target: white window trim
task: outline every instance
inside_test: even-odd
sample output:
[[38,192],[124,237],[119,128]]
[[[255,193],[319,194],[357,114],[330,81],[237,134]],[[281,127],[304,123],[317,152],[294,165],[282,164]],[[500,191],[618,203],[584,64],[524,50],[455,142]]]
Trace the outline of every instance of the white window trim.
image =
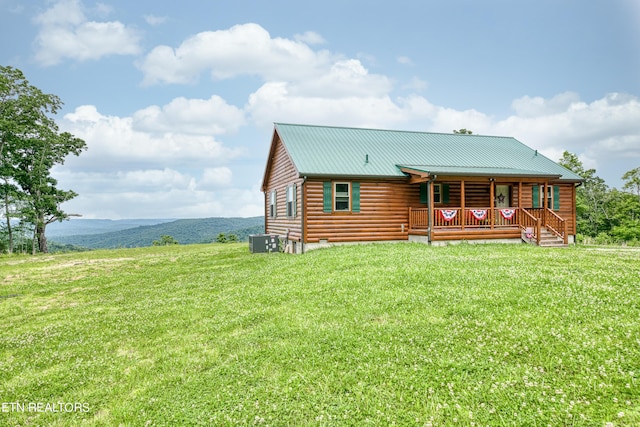
[[544,194],[544,185],[539,185],[539,193],[540,197],[539,204],[540,207],[547,208],[553,210],[554,202],[554,196],[553,185],[547,185],[547,195]]
[[277,217],[277,194],[276,190],[272,190],[270,193],[269,212],[269,216],[273,218]]
[[287,217],[294,218],[296,215],[296,198],[297,200],[296,193],[297,189],[295,183],[286,188],[286,211]]
[[434,204],[437,203],[439,204],[442,203],[442,184],[433,184],[433,199]]
[[[350,212],[352,207],[351,199],[352,195],[351,182],[345,182],[339,181],[341,182],[333,182],[333,212]],[[347,209],[337,209],[336,204],[338,196],[337,185],[342,185],[341,184],[348,185],[347,198],[348,205]],[[340,196],[343,197],[345,196]]]

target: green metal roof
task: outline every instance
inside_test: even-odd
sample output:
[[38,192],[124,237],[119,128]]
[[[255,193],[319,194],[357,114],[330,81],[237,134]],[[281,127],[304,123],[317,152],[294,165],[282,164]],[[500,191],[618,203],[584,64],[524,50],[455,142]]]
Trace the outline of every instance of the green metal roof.
[[505,137],[351,128],[303,125],[276,123],[275,128],[300,175],[307,176],[405,177],[400,167],[433,174],[488,176],[538,176],[573,181],[582,181],[581,177],[556,163],[512,137]]

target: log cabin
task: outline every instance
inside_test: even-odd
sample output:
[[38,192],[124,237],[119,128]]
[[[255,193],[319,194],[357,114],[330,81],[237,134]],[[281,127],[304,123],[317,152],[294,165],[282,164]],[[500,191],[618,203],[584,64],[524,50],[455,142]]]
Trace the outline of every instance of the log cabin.
[[279,235],[291,252],[302,253],[309,249],[334,244],[381,241],[416,241],[437,245],[457,241],[490,242],[526,242],[539,245],[566,245],[575,241],[576,227],[576,187],[582,182],[582,178],[512,137],[352,128],[275,123],[261,189],[264,195],[266,233]]

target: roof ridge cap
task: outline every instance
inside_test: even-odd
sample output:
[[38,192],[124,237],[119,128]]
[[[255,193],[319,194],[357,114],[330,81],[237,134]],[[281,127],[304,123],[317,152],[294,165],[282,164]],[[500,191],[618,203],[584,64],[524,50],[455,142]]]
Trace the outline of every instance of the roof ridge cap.
[[524,144],[512,136],[496,135],[470,134],[460,134],[420,130],[412,130],[390,129],[380,128],[362,127],[346,126],[326,125],[308,124],[292,123],[274,122],[274,127],[279,125],[286,126],[311,127],[316,128],[341,129],[356,130],[385,132],[406,133],[421,134],[454,136],[459,137],[467,137],[494,138],[513,139],[524,145]]

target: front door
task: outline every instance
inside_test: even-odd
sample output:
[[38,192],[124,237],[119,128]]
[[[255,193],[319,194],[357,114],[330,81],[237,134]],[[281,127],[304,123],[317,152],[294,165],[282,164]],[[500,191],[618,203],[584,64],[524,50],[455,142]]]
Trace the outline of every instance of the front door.
[[510,185],[495,185],[495,198],[494,203],[495,207],[500,208],[505,208],[510,207]]

